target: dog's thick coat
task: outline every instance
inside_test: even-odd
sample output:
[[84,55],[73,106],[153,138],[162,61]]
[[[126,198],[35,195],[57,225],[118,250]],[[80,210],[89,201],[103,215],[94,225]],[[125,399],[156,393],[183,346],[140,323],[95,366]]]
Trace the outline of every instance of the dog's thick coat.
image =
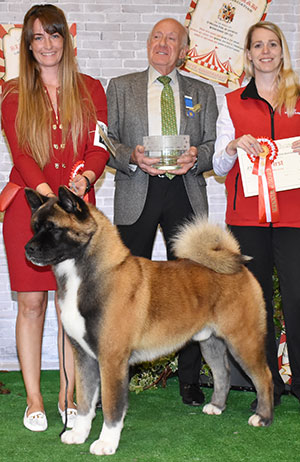
[[178,260],[158,262],[133,256],[123,244],[116,229],[102,213],[76,196],[65,187],[60,187],[58,199],[42,197],[30,188],[25,191],[33,213],[32,220],[34,235],[25,247],[27,258],[36,265],[52,265],[57,279],[62,322],[74,348],[75,355],[78,414],[74,428],[62,434],[62,442],[69,444],[83,443],[89,434],[98,396],[100,380],[104,421],[100,437],[90,447],[90,452],[97,455],[112,454],[117,450],[127,406],[128,380],[128,365],[153,359],[178,349],[192,339],[200,342],[202,353],[213,373],[214,389],[211,402],[202,408],[205,414],[220,414],[224,410],[230,385],[229,370],[226,352],[226,346],[251,378],[257,390],[258,405],[255,414],[249,418],[249,425],[264,426],[272,423],[273,403],[273,391],[271,375],[266,362],[264,347],[266,324],[264,302],[261,289],[257,281],[244,265],[246,258],[241,255],[237,244],[231,234],[217,226],[196,220],[182,228],[174,239],[174,247]]

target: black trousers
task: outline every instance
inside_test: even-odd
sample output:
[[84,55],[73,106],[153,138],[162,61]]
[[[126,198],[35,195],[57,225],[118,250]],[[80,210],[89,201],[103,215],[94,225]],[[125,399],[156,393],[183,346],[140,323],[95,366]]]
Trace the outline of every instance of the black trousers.
[[[165,177],[150,177],[147,197],[145,205],[142,213],[138,220],[132,225],[118,225],[119,232],[124,243],[131,251],[133,255],[140,256],[151,259],[155,237],[157,232],[158,226],[160,226],[166,243],[168,261],[176,258],[172,252],[170,239],[174,234],[178,226],[195,215],[190,204],[181,176],[176,176],[171,180]],[[178,375],[181,382],[190,384],[199,382],[199,377],[201,365],[201,354],[198,342],[192,342],[179,351],[178,364]]]
[[278,371],[277,350],[273,317],[273,283],[272,279],[274,264],[278,273],[287,341],[289,359],[292,373],[292,390],[300,400],[300,228],[282,227],[260,227],[228,226],[239,241],[242,253],[254,257],[247,265],[250,271],[256,276],[262,287],[266,303],[267,315],[267,333],[266,346],[268,363],[272,373],[275,393],[280,394],[284,391],[284,384]]

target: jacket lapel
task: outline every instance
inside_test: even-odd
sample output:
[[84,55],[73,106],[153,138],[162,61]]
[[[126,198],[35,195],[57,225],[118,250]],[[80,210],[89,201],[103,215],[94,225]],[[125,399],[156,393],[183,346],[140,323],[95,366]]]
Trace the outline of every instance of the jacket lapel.
[[178,72],[179,91],[180,95],[180,134],[186,134],[187,117],[186,114],[185,96],[189,96],[193,97],[193,88],[186,79],[184,79],[182,75]]
[[143,133],[148,136],[148,100],[147,96],[148,78],[148,69],[136,75],[135,79],[131,83],[131,90],[133,97],[132,105],[132,109],[137,112],[140,121],[143,127]]

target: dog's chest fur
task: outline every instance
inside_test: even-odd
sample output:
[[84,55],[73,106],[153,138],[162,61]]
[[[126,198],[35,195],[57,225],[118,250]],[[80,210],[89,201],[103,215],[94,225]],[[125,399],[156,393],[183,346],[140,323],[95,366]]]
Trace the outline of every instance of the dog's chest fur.
[[81,284],[81,279],[78,274],[74,259],[68,259],[55,266],[55,271],[58,284],[63,280],[63,290],[59,290],[59,304],[61,312],[61,319],[66,333],[72,338],[91,356],[95,358],[95,355],[84,338],[86,334],[86,325],[84,317],[80,313],[78,306],[78,291]]

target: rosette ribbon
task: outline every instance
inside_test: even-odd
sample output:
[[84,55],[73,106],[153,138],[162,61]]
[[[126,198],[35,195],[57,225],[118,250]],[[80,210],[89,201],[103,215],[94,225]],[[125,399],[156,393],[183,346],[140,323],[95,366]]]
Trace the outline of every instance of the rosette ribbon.
[[[84,160],[80,160],[73,165],[70,175],[70,182],[74,182],[73,181],[78,174],[82,174],[84,168],[85,162]],[[88,201],[88,194],[85,194],[84,198],[83,198],[87,203]]]
[[278,149],[276,144],[272,139],[265,137],[261,137],[256,140],[262,145],[263,152],[258,156],[247,154],[252,163],[254,164],[252,174],[258,175],[258,203],[259,221],[260,223],[273,222],[279,222],[279,209],[276,192],[272,165],[278,154]]
[[291,385],[292,380],[292,376],[289,359],[288,354],[288,350],[286,340],[285,326],[283,326],[283,330],[281,333],[278,350],[278,363],[279,373],[284,383]]

